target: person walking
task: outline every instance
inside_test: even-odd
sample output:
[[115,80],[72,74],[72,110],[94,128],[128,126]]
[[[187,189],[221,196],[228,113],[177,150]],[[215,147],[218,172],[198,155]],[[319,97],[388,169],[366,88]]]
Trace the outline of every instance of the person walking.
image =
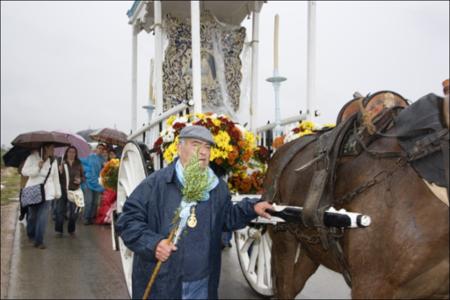
[[[116,225],[116,229],[127,247],[134,252],[132,280],[132,298],[143,298],[147,284],[158,261],[162,262],[160,271],[148,297],[152,299],[217,299],[221,262],[221,230],[234,230],[242,228],[259,215],[267,218],[271,217],[265,210],[272,207],[267,201],[261,202],[256,199],[246,198],[233,206],[227,184],[215,175],[209,167],[210,151],[214,141],[210,131],[202,126],[193,125],[183,128],[179,135],[178,158],[168,166],[151,174],[136,187],[125,203]],[[202,168],[207,169],[209,187],[203,197],[194,207],[194,222],[187,222],[189,228],[185,228],[177,245],[173,244],[168,237],[172,229],[174,213],[182,203],[182,191],[185,183],[184,169],[194,155],[197,155]],[[190,218],[193,212],[191,207]]]
[[100,172],[105,162],[105,158],[106,148],[104,144],[98,144],[95,153],[90,154],[87,158],[81,159],[83,166],[86,180],[86,184],[83,189],[85,201],[85,209],[83,214],[84,220],[84,224],[87,225],[93,224],[95,220],[97,212],[97,207],[100,200],[101,194],[105,189],[99,184],[99,178]]
[[45,201],[35,205],[29,206],[27,217],[27,234],[30,241],[34,243],[34,246],[40,249],[45,249],[44,236],[47,225],[50,207],[49,203],[53,200],[61,197],[61,191],[58,168],[56,160],[53,159],[54,151],[54,144],[44,144],[41,149],[42,155],[39,155],[39,151],[33,151],[27,158],[22,168],[22,176],[29,176],[25,187],[27,187],[45,183],[44,187],[45,193]]
[[71,237],[74,237],[76,226],[76,221],[79,214],[75,203],[68,200],[68,190],[74,191],[78,189],[81,183],[85,181],[83,169],[80,159],[78,157],[78,152],[77,148],[73,146],[69,146],[65,152],[61,164],[59,165],[60,181],[62,188],[62,196],[56,203],[56,212],[55,229],[58,237],[63,237],[63,225],[67,210],[69,211],[68,220],[68,232]]

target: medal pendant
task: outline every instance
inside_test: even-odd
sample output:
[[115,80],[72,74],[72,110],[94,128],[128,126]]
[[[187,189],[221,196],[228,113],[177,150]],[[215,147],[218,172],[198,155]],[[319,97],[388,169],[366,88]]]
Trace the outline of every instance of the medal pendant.
[[194,216],[190,216],[187,223],[188,227],[193,228],[195,228],[197,224],[197,220],[195,216],[194,214]]
[[197,224],[197,220],[195,212],[195,207],[194,205],[191,209],[191,213],[187,221],[187,223],[188,227],[193,228],[195,228]]

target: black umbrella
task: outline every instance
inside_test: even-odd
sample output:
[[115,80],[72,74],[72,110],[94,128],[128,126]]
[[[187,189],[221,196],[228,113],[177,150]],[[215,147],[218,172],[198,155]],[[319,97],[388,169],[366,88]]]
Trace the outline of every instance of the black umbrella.
[[5,166],[10,167],[14,167],[18,168],[22,162],[24,162],[28,156],[29,155],[31,154],[31,150],[29,149],[17,146],[13,146],[8,152],[3,155],[3,159]]

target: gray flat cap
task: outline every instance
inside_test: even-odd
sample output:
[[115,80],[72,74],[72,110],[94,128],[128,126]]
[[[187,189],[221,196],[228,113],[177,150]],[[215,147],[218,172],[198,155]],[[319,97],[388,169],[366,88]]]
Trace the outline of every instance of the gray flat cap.
[[210,143],[211,145],[215,145],[215,143],[211,133],[210,130],[205,127],[197,125],[193,125],[191,126],[187,126],[182,129],[179,135],[179,139],[186,138],[190,138],[197,139]]

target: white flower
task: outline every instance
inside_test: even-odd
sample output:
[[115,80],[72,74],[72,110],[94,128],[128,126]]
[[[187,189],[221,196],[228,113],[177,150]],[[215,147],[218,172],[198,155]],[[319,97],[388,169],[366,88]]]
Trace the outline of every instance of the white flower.
[[180,117],[174,120],[175,121],[171,124],[180,123],[187,123],[188,121],[187,117],[183,116]]
[[167,135],[168,131],[168,129],[163,129],[160,133],[160,137],[165,137],[163,136]]
[[299,137],[299,135],[295,133],[289,132],[291,133],[287,134],[284,140],[284,143],[287,143]]
[[174,138],[174,134],[173,131],[167,131],[163,136],[163,142],[166,143],[173,142]]
[[318,124],[314,124],[313,127],[314,128],[311,130],[316,131],[322,130],[323,126]]
[[248,130],[246,129],[242,126],[239,124],[235,124],[235,128],[236,127],[243,133],[244,133]]

